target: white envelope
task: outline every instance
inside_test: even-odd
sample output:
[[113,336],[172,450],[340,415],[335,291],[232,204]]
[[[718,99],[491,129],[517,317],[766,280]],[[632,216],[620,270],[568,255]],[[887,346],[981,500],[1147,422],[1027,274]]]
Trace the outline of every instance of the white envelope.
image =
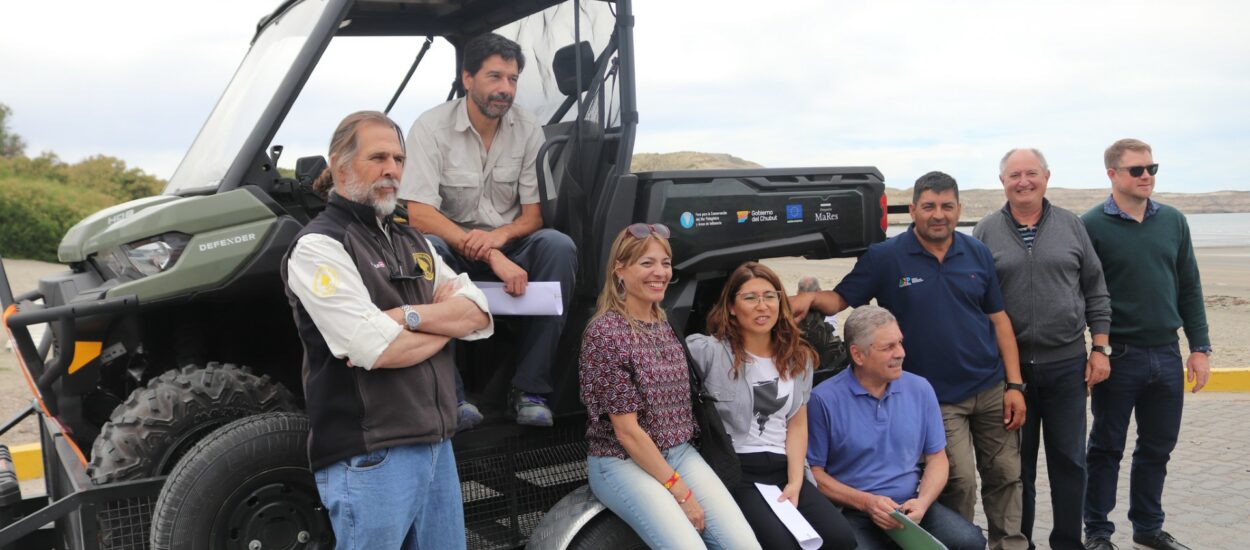
[[757,488],[773,511],[795,538],[803,550],[816,550],[822,546],[823,540],[815,530],[788,499],[778,502],[782,490],[772,485],[756,483]]
[[473,283],[485,294],[491,315],[512,315],[545,316],[563,315],[562,296],[559,282],[541,281],[531,281],[527,283],[525,293],[519,297],[510,296],[504,290],[504,284],[500,282],[478,282]]

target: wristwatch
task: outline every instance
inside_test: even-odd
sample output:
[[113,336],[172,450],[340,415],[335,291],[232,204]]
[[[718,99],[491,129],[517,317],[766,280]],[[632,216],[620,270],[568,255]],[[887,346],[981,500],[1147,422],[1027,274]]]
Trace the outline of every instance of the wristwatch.
[[1022,394],[1024,394],[1026,387],[1026,383],[1016,383],[1007,382],[1005,385],[1005,391],[1010,390],[1014,390],[1018,391]]
[[401,309],[404,315],[405,328],[410,331],[417,332],[421,319],[420,315],[411,305],[402,305]]
[[1207,345],[1192,347],[1190,351],[1192,353],[1204,353],[1211,356],[1213,350],[1212,345]]
[[1091,351],[1101,353],[1108,357],[1112,354],[1112,350],[1111,346],[1107,345],[1091,345]]

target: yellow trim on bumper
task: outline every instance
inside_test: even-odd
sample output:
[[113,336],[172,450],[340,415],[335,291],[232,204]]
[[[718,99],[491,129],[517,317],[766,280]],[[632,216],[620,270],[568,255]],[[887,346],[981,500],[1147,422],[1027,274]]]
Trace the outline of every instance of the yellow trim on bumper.
[[[1250,392],[1250,368],[1217,368],[1211,370],[1210,378],[1201,392]],[[1186,381],[1186,392],[1192,389],[1193,383]]]
[[10,452],[13,460],[15,472],[19,480],[38,479],[44,476],[41,448],[40,443],[30,443],[11,447]]

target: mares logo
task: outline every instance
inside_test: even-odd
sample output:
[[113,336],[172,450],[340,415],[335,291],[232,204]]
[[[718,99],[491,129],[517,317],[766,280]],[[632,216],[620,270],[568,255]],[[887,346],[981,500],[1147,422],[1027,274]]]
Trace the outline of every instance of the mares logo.
[[215,249],[244,243],[257,240],[254,233],[245,234],[209,242],[199,244],[199,251],[203,252]]

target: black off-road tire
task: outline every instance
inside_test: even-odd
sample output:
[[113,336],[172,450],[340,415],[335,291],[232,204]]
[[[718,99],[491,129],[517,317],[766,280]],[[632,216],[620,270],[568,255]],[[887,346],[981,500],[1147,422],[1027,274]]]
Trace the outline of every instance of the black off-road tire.
[[605,511],[594,518],[581,529],[568,546],[568,550],[597,550],[601,549],[624,550],[647,550],[647,546],[635,531],[624,521],[609,511]]
[[304,414],[279,412],[252,416],[226,425],[202,440],[176,465],[164,484],[153,510],[151,544],[153,550],[178,550],[245,549],[255,542],[263,549],[333,549],[334,541],[331,525],[319,498],[313,475],[309,469],[306,449],[310,423]]
[[168,473],[182,456],[199,440],[217,428],[237,419],[264,412],[297,410],[295,399],[289,390],[265,376],[257,376],[232,364],[210,363],[206,367],[190,366],[166,372],[151,380],[146,387],[135,390],[125,402],[115,408],[92,447],[89,475],[96,484],[155,476]]

